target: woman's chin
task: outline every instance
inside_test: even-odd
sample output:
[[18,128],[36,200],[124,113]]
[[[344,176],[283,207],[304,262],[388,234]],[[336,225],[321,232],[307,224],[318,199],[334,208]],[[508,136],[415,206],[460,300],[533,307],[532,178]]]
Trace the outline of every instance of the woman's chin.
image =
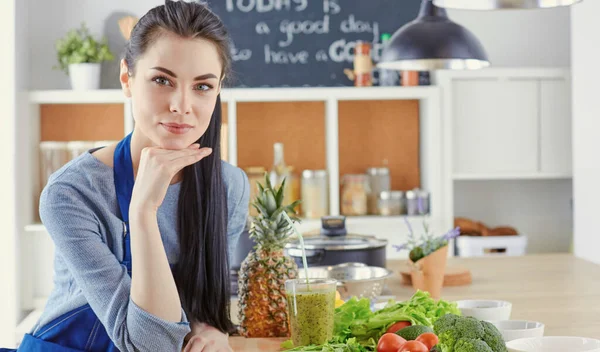
[[189,138],[185,138],[179,137],[181,138],[160,138],[159,143],[157,143],[160,148],[172,150],[179,150],[187,148],[196,141],[198,139],[192,140],[190,142]]

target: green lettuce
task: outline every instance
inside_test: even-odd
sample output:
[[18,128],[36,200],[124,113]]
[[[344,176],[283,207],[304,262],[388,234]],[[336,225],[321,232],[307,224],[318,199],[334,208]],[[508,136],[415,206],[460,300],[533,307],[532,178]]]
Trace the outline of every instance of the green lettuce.
[[418,291],[408,301],[398,302],[392,300],[382,309],[376,312],[371,312],[369,299],[365,298],[358,299],[353,297],[335,310],[334,321],[334,336],[327,344],[320,346],[310,346],[293,348],[293,344],[290,340],[283,343],[282,348],[288,351],[325,352],[355,352],[374,351],[378,340],[392,324],[402,321],[409,321],[413,325],[422,325],[433,328],[434,322],[446,314],[462,315],[455,303],[442,300],[435,301],[428,292]]
[[378,340],[386,331],[392,325],[400,321],[409,321],[413,325],[423,325],[432,328],[435,321],[447,313],[462,315],[456,304],[441,300],[437,301],[432,298],[428,292],[417,291],[409,301],[399,302],[390,301],[385,308],[373,313],[366,317],[354,320],[348,328],[349,332],[348,336],[357,338],[359,342],[366,342],[370,339]]

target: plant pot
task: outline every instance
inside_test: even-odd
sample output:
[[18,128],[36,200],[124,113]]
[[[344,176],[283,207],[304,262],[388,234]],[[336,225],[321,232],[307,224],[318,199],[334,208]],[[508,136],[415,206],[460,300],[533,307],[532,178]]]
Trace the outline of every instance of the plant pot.
[[72,90],[94,90],[100,88],[100,81],[101,63],[81,63],[79,64],[69,64],[69,74]]
[[444,278],[447,262],[448,247],[447,245],[414,263],[410,260],[412,285],[414,289],[429,292],[432,298],[439,299],[441,295],[441,291],[443,286]]

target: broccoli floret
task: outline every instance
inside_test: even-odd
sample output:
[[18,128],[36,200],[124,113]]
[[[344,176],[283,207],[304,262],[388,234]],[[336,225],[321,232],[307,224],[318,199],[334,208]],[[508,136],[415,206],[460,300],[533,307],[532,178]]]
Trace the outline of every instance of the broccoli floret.
[[475,318],[458,316],[449,314],[442,317],[434,323],[434,331],[437,335],[439,339],[438,347],[444,352],[507,352],[502,336],[495,326],[490,323],[481,321]]
[[492,324],[488,322],[482,321],[482,324],[484,328],[484,335],[482,339],[491,348],[493,352],[507,352],[507,348],[504,340],[502,336],[497,327]]
[[493,352],[491,348],[482,340],[466,338],[459,339],[453,349],[458,352]]
[[438,347],[444,352],[455,352],[454,347],[460,337],[455,329],[450,329],[445,331],[440,334],[437,334],[439,340]]
[[483,338],[484,334],[484,328],[480,320],[472,317],[463,317],[457,320],[455,324],[455,329],[458,333],[460,337],[464,338],[479,339]]
[[436,320],[434,324],[434,330],[435,334],[439,336],[439,335],[448,330],[450,330],[454,329],[456,321],[459,319],[459,316],[452,314],[446,314],[437,320]]

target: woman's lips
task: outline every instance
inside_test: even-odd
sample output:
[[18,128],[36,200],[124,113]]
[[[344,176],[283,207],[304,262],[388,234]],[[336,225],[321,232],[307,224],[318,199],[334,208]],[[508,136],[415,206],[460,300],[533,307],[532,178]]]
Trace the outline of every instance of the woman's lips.
[[186,124],[168,123],[161,123],[159,124],[169,132],[176,134],[184,134],[188,132],[188,131],[192,129],[192,126]]

